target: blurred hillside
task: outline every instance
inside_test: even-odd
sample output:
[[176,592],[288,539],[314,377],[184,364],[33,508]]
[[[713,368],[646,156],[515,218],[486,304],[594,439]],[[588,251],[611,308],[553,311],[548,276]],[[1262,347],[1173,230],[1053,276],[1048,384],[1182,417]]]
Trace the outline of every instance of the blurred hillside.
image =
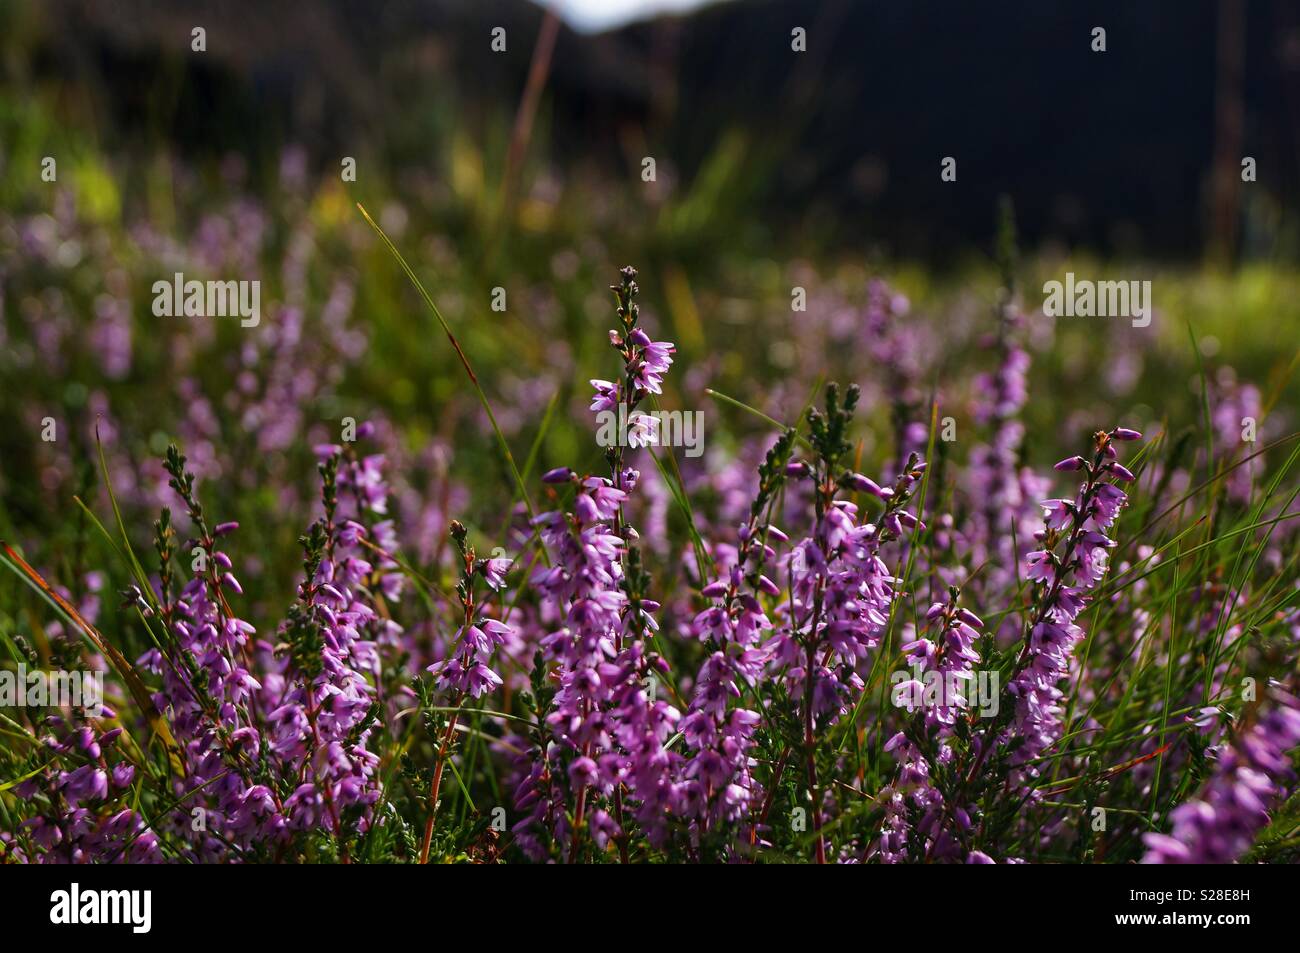
[[[1300,170],[1300,6],[1283,0],[1181,0],[1176,4],[1101,2],[1067,7],[1017,0],[989,7],[953,0],[885,4],[831,0],[740,0],[595,36],[561,28],[530,149],[528,182],[583,179],[637,180],[643,155],[657,158],[662,188],[694,191],[705,214],[723,223],[741,206],[758,225],[756,245],[857,246],[944,263],[959,248],[988,245],[997,196],[1012,195],[1025,243],[1169,260],[1199,260],[1215,239],[1253,260],[1296,260]],[[61,124],[97,135],[99,148],[119,156],[174,151],[198,163],[242,154],[255,181],[272,177],[285,144],[301,145],[318,170],[336,169],[341,154],[377,161],[400,189],[404,175],[451,175],[448,142],[467,136],[485,156],[504,155],[544,12],[525,0],[396,0],[375,4],[328,0],[307,5],[206,0],[176,4],[128,0],[0,0],[5,110],[34,93],[54,103]],[[1238,173],[1241,154],[1258,160],[1258,182],[1242,188]],[[198,24],[207,29],[207,53],[191,53],[188,32]],[[939,182],[940,157],[958,158],[958,182]],[[808,30],[808,52],[791,53],[790,30]],[[1090,50],[1092,27],[1107,28],[1107,52]],[[507,52],[490,51],[490,30],[506,28]],[[704,232],[700,241],[744,241],[746,236]]]

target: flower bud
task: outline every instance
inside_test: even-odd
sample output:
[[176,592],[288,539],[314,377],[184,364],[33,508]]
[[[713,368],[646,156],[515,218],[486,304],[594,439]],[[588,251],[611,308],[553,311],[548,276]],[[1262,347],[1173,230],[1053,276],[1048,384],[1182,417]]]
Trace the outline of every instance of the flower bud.
[[845,481],[849,487],[858,492],[866,493],[883,499],[882,491],[880,486],[870,479],[863,475],[858,473],[851,473],[846,476]]
[[1062,460],[1058,462],[1054,465],[1054,469],[1058,471],[1076,471],[1082,469],[1086,464],[1086,460],[1081,456],[1076,455]]

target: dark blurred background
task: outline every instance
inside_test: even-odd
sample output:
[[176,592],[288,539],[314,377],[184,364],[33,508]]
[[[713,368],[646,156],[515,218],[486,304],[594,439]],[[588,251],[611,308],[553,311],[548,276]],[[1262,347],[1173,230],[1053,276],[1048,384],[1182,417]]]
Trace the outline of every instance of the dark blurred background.
[[[530,486],[550,466],[601,467],[591,427],[589,380],[610,376],[611,284],[624,264],[638,267],[643,325],[678,348],[663,405],[707,413],[708,455],[683,465],[706,512],[721,498],[704,471],[750,473],[770,425],[730,399],[792,423],[829,379],[863,385],[863,472],[886,472],[914,423],[924,432],[932,399],[976,440],[981,375],[995,371],[1011,323],[1032,355],[1024,461],[1044,468],[1107,420],[1178,435],[1179,446],[1197,446],[1213,421],[1215,446],[1239,446],[1243,416],[1265,418],[1261,441],[1291,431],[1300,412],[1300,141],[1300,4],[1294,0],[973,4],[970,0],[730,0],[666,14],[654,0],[558,0],[569,19],[527,0],[194,0],[0,0],[0,537],[50,539],[75,563],[84,551],[73,495],[113,512],[95,466],[102,440],[116,495],[143,544],[160,505],[176,503],[157,461],[173,439],[186,450],[212,512],[242,522],[246,550],[269,555],[261,594],[279,600],[300,571],[296,543],[317,497],[315,445],[335,440],[343,417],[373,424],[393,480],[397,522],[422,565],[436,563],[451,514],[496,537],[516,486],[457,355],[358,205],[390,236],[455,332]],[[181,272],[208,280],[259,280],[265,319],[251,331],[234,322],[157,318],[150,306],[155,282]],[[1051,320],[1039,310],[1047,283],[1073,271],[1097,280],[1151,281],[1154,316],[1147,332],[1125,321]],[[650,20],[600,16],[638,5]],[[47,416],[72,440],[43,440]],[[1242,156],[1254,158],[1258,181],[1241,181]],[[940,179],[943,157],[956,158],[957,181]],[[806,30],[807,51],[791,50],[794,29]],[[644,158],[656,159],[656,180],[642,181]],[[205,29],[206,50],[191,48],[194,28]]]
[[[850,243],[941,264],[960,247],[988,244],[998,195],[1013,194],[1022,242],[1167,261],[1297,259],[1296,207],[1300,189],[1300,5],[1290,0],[1048,3],[1010,0],[991,6],[958,0],[735,0],[592,34],[561,24],[529,149],[569,176],[635,180],[643,155],[656,156],[660,177],[706,191],[711,216],[728,221],[722,203],[745,206],[747,227],[811,250]],[[4,82],[11,96],[30,89],[53,90],[62,112],[98,132],[100,148],[118,155],[172,150],[197,163],[239,153],[253,178],[273,176],[285,145],[301,145],[316,170],[336,169],[341,154],[379,160],[395,181],[432,163],[441,143],[460,133],[490,143],[516,114],[546,11],[526,0],[317,0],[311,3],[147,2],[143,0],[0,0]],[[207,28],[207,54],[191,53],[188,33],[197,24]],[[1258,183],[1242,188],[1241,157],[1257,160]],[[943,156],[957,158],[958,182],[939,181]],[[807,53],[790,52],[792,28],[807,29]],[[506,28],[507,53],[490,50],[491,29]],[[1106,52],[1091,50],[1094,26],[1106,28]],[[704,233],[700,241],[745,241],[745,235]]]

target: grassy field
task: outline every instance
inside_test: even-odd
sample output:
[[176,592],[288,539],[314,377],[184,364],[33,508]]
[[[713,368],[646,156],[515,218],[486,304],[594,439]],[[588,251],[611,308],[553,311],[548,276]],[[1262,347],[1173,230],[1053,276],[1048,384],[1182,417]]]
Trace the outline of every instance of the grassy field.
[[[75,105],[38,91],[0,97],[0,539],[0,668],[103,673],[107,712],[44,704],[0,708],[0,861],[1098,862],[1296,860],[1300,825],[1293,775],[1297,710],[1300,274],[1291,262],[1251,262],[1233,270],[1017,249],[991,207],[988,243],[940,265],[895,260],[811,226],[783,236],[749,213],[754,181],[772,173],[749,143],[724,140],[693,181],[669,187],[556,172],[542,155],[507,170],[508,120],[438,139],[424,171],[367,164],[355,183],[292,148],[272,168],[120,148]],[[701,447],[600,446],[591,406],[595,380],[636,408],[701,414]],[[1094,280],[1151,281],[1153,322],[1043,315],[1044,284],[1069,272]],[[155,282],[260,281],[260,318],[157,315]],[[930,685],[929,675],[957,681],[910,704],[899,685]]]

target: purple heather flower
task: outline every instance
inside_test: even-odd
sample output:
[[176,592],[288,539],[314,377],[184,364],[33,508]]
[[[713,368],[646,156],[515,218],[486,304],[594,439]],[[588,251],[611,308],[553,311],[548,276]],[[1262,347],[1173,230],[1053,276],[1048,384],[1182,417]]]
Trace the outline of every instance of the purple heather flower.
[[504,587],[506,575],[509,571],[513,562],[510,558],[498,557],[481,561],[480,566],[486,581],[493,590],[498,591]]
[[[1017,700],[1011,735],[1024,739],[1011,758],[1026,775],[1034,775],[1038,769],[1031,763],[1053,744],[1062,731],[1061,689],[1057,685],[1069,672],[1073,647],[1083,638],[1083,632],[1074,622],[1086,604],[1088,592],[1104,577],[1113,541],[1101,532],[1100,522],[1108,526],[1127,500],[1121,490],[1100,481],[1107,474],[1104,467],[1100,472],[1090,471],[1071,512],[1056,501],[1045,501],[1042,505],[1049,521],[1069,511],[1068,531],[1060,545],[1069,558],[1063,563],[1047,549],[1031,552],[1024,563],[1027,577],[1043,585],[1023,662],[1006,690]],[[1057,465],[1057,469],[1076,470],[1086,463],[1082,457],[1072,457]],[[1091,526],[1094,503],[1100,506],[1098,529]]]
[[1027,578],[1035,582],[1046,582],[1053,578],[1056,571],[1056,564],[1052,552],[1044,550],[1032,552],[1026,557],[1025,566]]
[[628,416],[628,443],[632,448],[659,446],[659,419],[650,415],[636,412]]
[[1044,516],[1044,523],[1048,530],[1061,530],[1073,519],[1074,507],[1071,501],[1060,499],[1043,500],[1041,504]]
[[1116,462],[1111,462],[1105,465],[1105,469],[1113,474],[1120,479],[1126,482],[1131,482],[1137,479],[1135,475],[1125,467]]
[[1272,703],[1255,724],[1244,732],[1222,754],[1212,776],[1197,797],[1171,811],[1172,829],[1171,834],[1149,833],[1142,835],[1148,850],[1142,862],[1150,864],[1226,864],[1238,862],[1249,850],[1259,832],[1269,823],[1269,811],[1295,781],[1295,773],[1287,753],[1300,744],[1300,701],[1279,689],[1272,692]]
[[634,382],[639,389],[650,394],[662,394],[662,378],[673,361],[672,356],[675,352],[675,345],[668,342],[658,342],[650,341],[641,351],[641,362],[634,374]]
[[[947,603],[934,603],[925,615],[930,627],[929,635],[904,644],[901,649],[908,656],[915,676],[892,686],[891,699],[910,713],[921,707],[926,728],[933,729],[939,763],[947,763],[952,757],[952,743],[955,725],[968,701],[960,688],[971,679],[980,657],[975,648],[982,622],[973,612],[957,606],[955,588]],[[948,804],[931,781],[931,765],[925,754],[900,730],[884,745],[899,765],[897,778],[888,789],[882,834],[873,849],[882,860],[893,863],[908,859],[909,833],[921,835],[926,843],[924,856],[932,860],[960,859],[961,849],[949,830],[938,828],[942,817],[969,818],[968,806]],[[926,681],[935,680],[940,687],[932,703]]]
[[850,473],[848,480],[848,484],[850,488],[858,492],[866,493],[883,499],[884,495],[881,488],[878,484],[861,474],[857,473]]
[[618,403],[618,386],[611,382],[598,379],[591,379],[590,383],[595,389],[594,395],[589,410],[596,412],[601,412],[615,409]]
[[1098,484],[1088,506],[1085,525],[1089,528],[1103,531],[1110,528],[1127,499],[1126,494],[1114,484]]

